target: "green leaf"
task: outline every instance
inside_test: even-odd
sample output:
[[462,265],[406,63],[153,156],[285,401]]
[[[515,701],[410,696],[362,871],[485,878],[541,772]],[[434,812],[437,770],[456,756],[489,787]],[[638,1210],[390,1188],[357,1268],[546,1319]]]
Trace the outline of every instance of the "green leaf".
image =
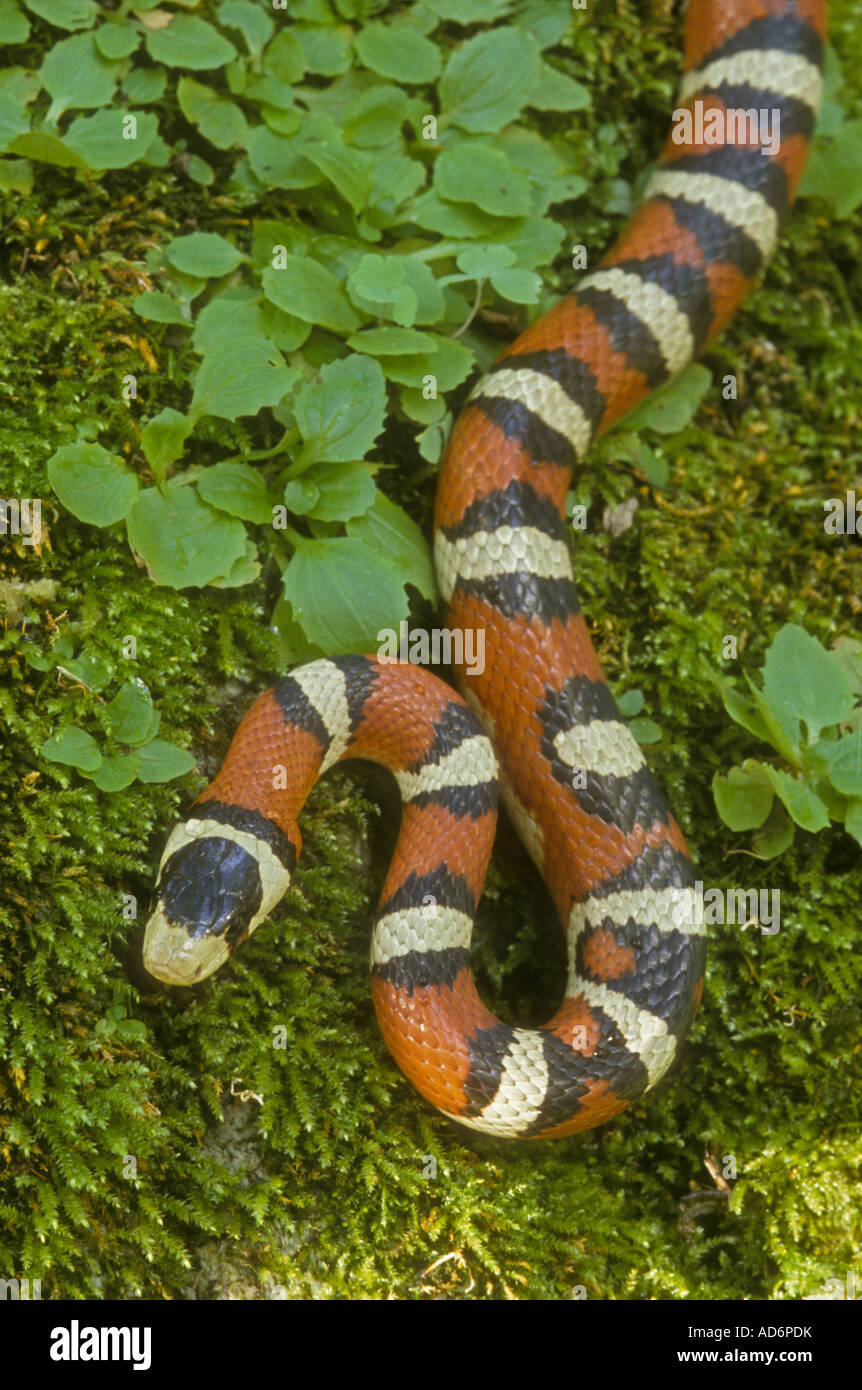
[[[150,168],[166,169],[171,160],[174,151],[158,133],[141,156],[141,162]],[[193,167],[197,157],[189,156],[187,171]],[[181,164],[177,167],[182,168]]]
[[407,262],[405,258],[394,256],[384,257],[375,253],[368,253],[355,264],[348,277],[348,290],[353,300],[368,301],[371,305],[387,306],[396,322],[404,326],[409,326],[414,322],[418,306],[418,296],[408,280]]
[[852,690],[857,697],[862,697],[862,642],[857,639],[846,637],[842,637],[837,639],[833,645],[833,652],[836,658],[849,677]]
[[849,677],[833,653],[827,651],[817,640],[798,625],[788,623],[779,631],[766,654],[763,672],[764,697],[771,708],[785,725],[799,718],[806,724],[811,742],[816,742],[822,728],[844,721],[849,717],[855,702]]
[[266,74],[286,84],[298,83],[304,75],[306,62],[305,51],[294,33],[289,30],[280,30],[267,46],[263,58],[263,67]]
[[234,271],[244,259],[243,253],[219,234],[197,232],[172,240],[166,248],[165,254],[169,262],[182,273],[202,278],[221,277]]
[[590,108],[591,101],[589,89],[548,63],[543,62],[538,80],[527,104],[534,109],[566,112]]
[[274,32],[275,25],[272,16],[262,11],[259,5],[247,0],[224,0],[217,8],[216,14],[221,25],[239,30],[242,34],[251,57],[258,58]]
[[63,664],[68,672],[79,679],[91,690],[97,692],[101,690],[109,683],[113,676],[113,666],[98,655],[82,652],[78,657],[73,659],[67,658]]
[[436,351],[437,341],[431,334],[408,328],[386,327],[363,329],[347,339],[347,345],[356,351],[375,357],[398,356],[432,352]]
[[717,773],[713,778],[712,787],[716,807],[723,822],[733,831],[743,831],[756,829],[764,824],[772,808],[774,795],[765,766],[750,758],[740,767],[732,767],[727,777]]
[[383,428],[386,403],[385,381],[380,365],[373,359],[358,354],[321,367],[316,378],[303,386],[297,395],[294,411],[303,439],[300,462],[351,462],[363,457]]
[[724,678],[718,681],[725,709],[735,721],[764,742],[771,743],[770,729],[759,713],[755,705],[745,699],[734,687],[729,679]]
[[33,182],[33,174],[32,165],[26,160],[8,160],[0,160],[0,192],[10,193],[15,192],[27,196],[32,192]]
[[360,320],[351,306],[344,289],[338,279],[322,266],[307,257],[288,255],[284,257],[284,267],[277,269],[270,266],[263,273],[261,283],[267,299],[278,308],[296,318],[336,332],[353,332],[359,325]]
[[187,120],[198,127],[201,134],[219,149],[227,149],[234,145],[243,145],[248,131],[247,121],[240,107],[211,88],[188,77],[182,77],[177,84],[177,96],[180,107]]
[[432,188],[423,192],[410,203],[408,208],[410,220],[419,226],[436,232],[447,238],[485,240],[490,239],[493,234],[501,230],[505,233],[504,243],[509,251],[508,236],[513,228],[519,226],[524,219],[502,220],[466,203],[450,203],[440,198],[438,192]]
[[436,599],[436,590],[428,545],[420,528],[404,510],[378,491],[374,505],[362,515],[347,522],[346,529],[349,536],[361,541],[393,566],[401,578],[402,583],[410,583],[431,601]]
[[24,647],[23,654],[24,659],[31,668],[44,672],[52,669],[52,663],[48,657],[43,654],[36,648],[29,644]]
[[211,506],[247,521],[263,524],[271,524],[273,515],[272,504],[265,481],[260,472],[247,463],[225,461],[205,469],[197,479],[198,492]]
[[167,80],[167,75],[163,67],[153,67],[151,68],[133,68],[122,80],[122,89],[132,105],[143,105],[158,101],[163,96]]
[[94,39],[99,52],[110,61],[118,61],[129,57],[137,48],[140,42],[140,34],[133,29],[118,23],[105,23],[94,31]]
[[195,378],[191,412],[193,417],[207,414],[234,421],[240,416],[256,414],[263,406],[275,406],[282,400],[300,375],[300,370],[286,368],[279,351],[270,344],[256,340],[245,340],[232,345],[225,343],[204,356]]
[[342,33],[336,29],[297,25],[292,29],[304,52],[306,71],[325,76],[337,76],[347,71],[351,62],[350,46]]
[[302,147],[297,145],[296,141],[276,133],[263,124],[250,129],[246,144],[250,168],[256,178],[267,187],[277,187],[291,190],[300,188],[305,189],[318,185],[321,181],[320,171],[303,156]]
[[163,483],[168,469],[182,454],[185,442],[192,430],[192,425],[186,416],[170,408],[165,408],[150,420],[142,431],[141,442],[144,453],[159,484]]
[[226,574],[216,577],[211,583],[213,587],[226,588],[233,588],[254,582],[259,578],[261,567],[257,559],[257,551],[252,541],[247,539],[245,553],[236,559]]
[[158,135],[157,117],[151,113],[133,113],[113,108],[89,117],[80,117],[71,124],[64,137],[64,144],[82,158],[89,169],[98,171],[128,167],[145,156]]
[[[158,133],[141,156],[141,163],[151,169],[166,169],[171,161],[174,151]],[[196,156],[189,155],[185,172],[191,176],[190,170],[195,167],[198,161]],[[178,171],[182,173],[182,158],[178,162]]]
[[108,526],[126,517],[134,504],[139,486],[137,477],[127,469],[119,458],[110,454],[98,443],[77,443],[58,448],[48,461],[47,468],[50,483],[64,507],[80,520],[99,526]]
[[311,254],[312,246],[319,238],[303,225],[272,219],[261,219],[254,222],[252,252],[254,263],[262,270],[275,263],[282,253],[281,247],[292,254],[301,256]]
[[350,144],[362,147],[388,146],[398,141],[402,127],[408,118],[412,101],[400,87],[378,84],[361,93],[345,110],[342,128],[344,137]]
[[488,144],[476,142],[465,142],[450,149],[444,149],[439,155],[434,168],[434,184],[440,196],[454,202],[468,202],[493,215],[516,218],[529,212],[531,200],[529,180],[498,150]]
[[154,737],[160,722],[160,716],[154,709],[148,688],[140,678],[129,678],[105,710],[113,738],[121,744],[136,745]]
[[[315,117],[308,117],[307,123],[303,123],[299,108],[295,104],[294,89],[290,84],[283,82],[271,75],[251,74],[247,80],[243,95],[247,101],[257,102],[265,119],[271,128],[285,135],[292,135],[303,129],[303,142],[293,142],[295,148],[313,138]],[[330,134],[328,124],[325,131]]]
[[862,118],[843,122],[833,138],[827,141],[816,140],[801,183],[800,192],[803,196],[819,195],[831,202],[839,219],[848,218],[862,202]]
[[[287,108],[285,100],[277,104],[259,100],[260,112],[267,127],[278,135],[293,136],[302,128],[302,117],[298,108],[292,106]],[[301,158],[297,162],[304,171],[313,167],[305,159]],[[254,84],[256,97],[258,87],[268,80],[264,79]]]
[[537,302],[542,286],[542,278],[533,271],[521,268],[499,270],[493,273],[490,278],[492,286],[502,297],[514,303],[528,304]]
[[666,487],[669,479],[669,468],[666,460],[658,455],[642,440],[635,434],[624,433],[614,437],[609,441],[607,446],[613,458],[621,461],[630,463],[644,473],[651,486],[662,489]]
[[391,380],[417,389],[424,388],[427,377],[432,377],[438,393],[450,390],[466,379],[474,365],[474,355],[466,345],[457,340],[435,334],[436,349],[434,353],[385,358],[386,376]]
[[284,503],[288,509],[296,515],[306,515],[314,508],[320,495],[318,488],[305,477],[301,477],[287,481],[284,490]]
[[408,198],[424,185],[426,176],[424,168],[420,162],[401,154],[396,153],[385,155],[374,163],[369,220],[380,226],[391,226],[404,219],[398,212]]
[[56,662],[60,662],[65,663],[74,657],[75,647],[75,640],[70,632],[64,630],[51,645],[51,653]]
[[[41,89],[40,74],[27,68],[11,66],[0,70],[0,92],[10,97],[21,107],[28,105],[35,100]],[[1,7],[4,0],[0,0]]]
[[415,84],[434,82],[440,73],[441,61],[440,51],[434,43],[403,26],[396,27],[380,22],[371,22],[358,32],[354,42],[360,62],[380,75],[402,84]]
[[643,692],[637,688],[628,690],[619,696],[616,701],[619,712],[626,718],[631,718],[641,713],[645,703],[645,698]]
[[112,793],[126,789],[137,777],[141,760],[137,753],[124,753],[105,756],[93,775],[93,782],[101,790],[107,793]]
[[[755,854],[764,859],[774,858],[787,850],[793,843],[795,836],[795,824],[787,819],[787,823],[776,830],[769,830],[761,831],[752,838],[752,847]],[[786,813],[782,811],[782,815],[786,818]]]
[[394,568],[371,547],[353,536],[308,542],[297,549],[284,572],[284,594],[308,639],[328,655],[344,652],[361,652],[377,649],[377,631],[385,627],[396,627],[409,610],[401,578]]
[[410,321],[405,323],[403,319],[396,320],[409,327],[414,323],[435,324],[443,317],[445,306],[443,293],[428,265],[409,256],[401,256],[400,260],[407,283],[416,299],[416,308],[410,315]]
[[420,456],[432,464],[437,464],[443,452],[444,434],[442,427],[437,423],[432,423],[417,436],[416,443]]
[[203,586],[228,573],[237,559],[246,553],[246,533],[242,522],[214,510],[201,499],[193,486],[169,486],[164,496],[155,488],[142,490],[127,520],[129,542],[133,551],[143,559],[154,583],[177,589],[193,586]]
[[544,213],[552,204],[579,197],[589,186],[587,180],[571,172],[571,167],[550,142],[540,136],[537,130],[515,126],[502,133],[494,143],[510,162],[530,179],[532,190],[531,205],[535,213]]
[[661,729],[654,721],[647,718],[634,718],[629,721],[628,726],[629,730],[638,743],[646,745],[660,741],[664,735]]
[[862,799],[856,799],[849,803],[844,822],[845,830],[862,846]]
[[145,1039],[147,1035],[147,1029],[145,1024],[139,1020],[125,1019],[118,1024],[117,1030],[122,1038],[128,1040]]
[[308,143],[302,146],[302,156],[323,173],[326,179],[332,184],[354,211],[359,211],[367,205],[371,189],[371,166],[367,156],[343,146]]
[[818,746],[818,752],[828,752],[829,771],[828,776],[832,784],[841,794],[851,797],[862,797],[862,725],[830,745],[821,742]]
[[439,85],[441,113],[446,119],[471,132],[497,132],[517,117],[535,88],[540,69],[540,51],[536,40],[529,34],[512,27],[483,32],[468,40],[451,54]]
[[47,115],[48,122],[56,122],[64,111],[72,108],[91,109],[106,105],[113,99],[118,69],[116,64],[107,61],[97,49],[92,33],[81,33],[59,42],[45,55],[40,71],[42,84],[53,99]]
[[29,118],[23,111],[19,102],[10,93],[0,93],[0,150],[5,150],[17,136],[29,130]]
[[201,310],[196,317],[192,341],[195,351],[203,355],[227,343],[232,343],[239,339],[245,340],[260,339],[263,343],[268,337],[263,321],[262,297],[249,286],[232,286],[213,297]]
[[195,766],[195,759],[191,753],[163,740],[155,739],[138,750],[139,763],[138,778],[140,782],[145,784],[164,783],[190,772]]
[[73,725],[54,735],[43,743],[39,751],[42,756],[53,762],[73,766],[83,771],[92,773],[99,767],[102,760],[97,744],[91,735],[82,729]]
[[193,16],[180,14],[174,15],[169,26],[147,32],[146,45],[151,57],[169,67],[197,70],[220,68],[237,57],[237,51],[234,45],[203,19]]
[[456,264],[467,276],[478,280],[488,278],[499,271],[515,264],[516,256],[510,248],[497,245],[473,245],[460,252],[456,258]]
[[625,416],[627,430],[636,430],[647,427],[662,433],[671,434],[679,431],[692,420],[703,397],[711,385],[712,377],[708,369],[699,364],[692,364]]
[[746,672],[745,677],[753,698],[758,714],[768,730],[768,740],[782,756],[792,763],[798,765],[800,758],[799,740],[800,736],[800,726],[798,720],[785,717],[768,703]]
[[33,13],[58,28],[69,30],[86,29],[93,25],[99,13],[93,0],[27,0],[27,8]]
[[132,307],[140,317],[157,322],[176,324],[186,327],[190,327],[189,319],[184,316],[178,302],[162,291],[146,291],[136,297],[132,302]]
[[377,494],[377,489],[372,476],[360,463],[322,463],[315,466],[305,477],[319,492],[318,500],[306,513],[316,520],[329,522],[344,521],[360,516],[371,507]]
[[813,832],[826,828],[830,822],[827,808],[821,799],[805,781],[798,780],[780,769],[767,765],[765,771],[774,790],[794,821],[804,829]]
[[442,20],[464,26],[480,23],[488,23],[493,19],[505,15],[510,8],[510,0],[426,0],[427,7]]
[[0,42],[7,44],[18,44],[26,41],[30,32],[30,23],[19,7],[15,0],[0,0]]
[[[551,47],[558,43],[571,24],[572,16],[567,7],[560,6],[557,0],[528,0],[519,7],[519,22],[522,27],[532,33],[542,48]],[[456,0],[445,0],[445,3],[456,3]],[[470,0],[471,5],[479,0]]]
[[433,189],[410,205],[411,218],[421,226],[451,237],[475,239],[503,245],[515,253],[519,265],[530,268],[545,265],[555,258],[566,234],[562,226],[546,216],[529,216],[524,218],[503,220],[495,218],[467,204],[451,204],[439,199]]
[[87,168],[85,161],[76,153],[67,147],[60,138],[44,131],[30,131],[18,135],[8,145],[8,152],[25,156],[30,159],[64,168],[72,168],[83,170]]
[[281,660],[285,667],[300,664],[320,658],[324,655],[321,649],[308,641],[300,625],[295,619],[291,605],[281,596],[277,601],[272,614],[270,625],[277,635]]

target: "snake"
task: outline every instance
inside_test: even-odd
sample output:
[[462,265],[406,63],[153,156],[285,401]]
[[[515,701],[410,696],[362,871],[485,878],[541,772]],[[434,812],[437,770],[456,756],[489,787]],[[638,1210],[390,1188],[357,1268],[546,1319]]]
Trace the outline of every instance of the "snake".
[[[301,845],[298,815],[317,779],[341,760],[370,759],[392,772],[404,804],[371,940],[371,989],[380,1030],[398,1066],[428,1102],[462,1126],[505,1139],[560,1138],[605,1123],[655,1086],[674,1064],[701,999],[706,955],[705,927],[696,909],[694,868],[682,833],[603,676],[574,587],[566,503],[574,471],[595,439],[710,346],[758,278],[787,220],[807,157],[821,95],[827,7],[823,0],[691,0],[684,19],[684,68],[673,125],[635,211],[613,247],[564,299],[517,337],[472,389],[452,429],[438,480],[433,527],[434,565],[449,633],[483,633],[487,660],[451,663],[456,690],[425,667],[375,653],[325,657],[289,670],[242,718],[218,773],[170,833],[158,872],[143,948],[147,971],[168,984],[191,986],[212,974],[272,911],[291,883]],[[471,969],[471,936],[493,844],[499,799],[547,886],[567,939],[567,975],[563,1002],[545,1025],[527,1029],[499,1020],[480,998]]]

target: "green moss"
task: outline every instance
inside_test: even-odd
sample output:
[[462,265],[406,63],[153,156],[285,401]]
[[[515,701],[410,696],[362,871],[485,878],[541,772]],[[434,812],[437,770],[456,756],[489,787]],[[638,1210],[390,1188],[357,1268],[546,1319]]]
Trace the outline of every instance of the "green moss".
[[[832,222],[822,204],[803,204],[760,288],[706,361],[716,375],[735,371],[743,389],[732,410],[712,391],[693,425],[666,443],[672,483],[662,500],[638,483],[638,524],[615,539],[594,524],[578,541],[578,583],[609,678],[619,686],[640,685],[665,737],[650,753],[709,885],[780,888],[783,926],[775,937],[733,926],[714,928],[703,1007],[673,1076],[613,1125],[557,1144],[517,1146],[469,1134],[430,1111],[398,1073],[375,1026],[367,977],[368,928],[398,819],[391,797],[377,810],[378,782],[336,770],[314,792],[304,817],[305,845],[294,892],[227,969],[192,993],[163,990],[140,969],[140,934],[154,866],[167,829],[203,779],[104,796],[74,773],[39,760],[38,746],[64,720],[100,728],[99,697],[25,664],[27,640],[46,650],[58,628],[115,667],[115,681],[141,674],[162,714],[164,736],[192,748],[209,774],[217,765],[244,706],[278,670],[266,619],[274,598],[272,574],[247,591],[158,591],[134,565],[121,532],[96,532],[53,510],[44,462],[79,423],[108,420],[113,440],[136,449],[137,433],[119,392],[124,373],[147,374],[142,327],[129,308],[141,242],[183,230],[190,196],[162,172],[144,189],[128,174],[85,188],[51,169],[16,209],[5,255],[3,384],[14,405],[0,416],[0,495],[43,496],[47,539],[38,552],[7,537],[0,548],[0,582],[53,581],[54,596],[35,589],[2,636],[0,797],[0,1271],[42,1279],[43,1296],[242,1296],[566,1298],[579,1286],[592,1298],[764,1298],[808,1294],[859,1265],[859,852],[839,830],[805,836],[776,864],[754,862],[715,815],[709,781],[752,749],[703,678],[704,658],[717,665],[723,634],[738,636],[742,666],[755,665],[782,622],[799,622],[826,643],[858,627],[859,558],[852,541],[826,543],[821,503],[857,480],[862,227]],[[678,65],[676,29],[654,18],[604,16],[585,30],[579,70],[616,140],[572,134],[573,164],[591,180],[573,239],[603,246],[621,217],[607,212],[608,179],[642,170],[668,115]],[[507,826],[485,893],[474,965],[489,1005],[525,1024],[547,1015],[559,996],[561,953],[549,904]],[[578,484],[597,517],[634,487],[609,445]],[[714,1184],[702,1162],[735,1160],[736,1186],[687,1223],[680,1202]],[[837,4],[832,28],[849,73],[862,59],[862,6]],[[421,520],[430,512],[434,481],[414,458],[391,490]],[[152,330],[163,406],[182,382],[167,333]],[[96,1030],[115,1004],[147,1027],[145,1042]],[[231,207],[193,209],[209,230]],[[123,919],[124,894],[138,899],[138,921]],[[124,636],[137,637],[137,662],[122,658]]]

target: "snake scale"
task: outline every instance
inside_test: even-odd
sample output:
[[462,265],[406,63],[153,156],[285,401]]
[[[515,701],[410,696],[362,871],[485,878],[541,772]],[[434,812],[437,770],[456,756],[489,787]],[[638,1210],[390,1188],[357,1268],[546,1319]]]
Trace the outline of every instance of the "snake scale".
[[[562,1137],[609,1120],[658,1082],[672,1063],[700,1000],[705,960],[705,934],[690,906],[695,879],[684,839],[603,678],[573,586],[565,505],[573,469],[596,437],[711,344],[757,278],[788,216],[808,151],[821,92],[827,5],[819,0],[691,0],[685,19],[684,72],[677,108],[692,113],[689,139],[668,138],[637,210],[612,249],[572,293],[519,337],[475,386],[454,428],[439,478],[434,525],[434,560],[448,627],[486,633],[485,672],[453,671],[464,700],[426,669],[360,654],[316,661],[292,671],[258,699],[240,724],[221,769],[169,836],[143,947],[149,972],[170,983],[189,985],[212,973],[272,910],[288,886],[300,849],[299,813],[316,779],[342,758],[372,759],[393,772],[403,799],[403,818],[372,936],[371,975],[375,1009],[384,1038],[405,1075],[445,1115],[476,1130],[519,1139]],[[547,885],[568,938],[568,977],[562,1006],[544,1027],[526,1030],[496,1020],[477,993],[470,966],[471,933],[495,832],[498,792]],[[769,113],[776,141],[733,126],[737,112]]]

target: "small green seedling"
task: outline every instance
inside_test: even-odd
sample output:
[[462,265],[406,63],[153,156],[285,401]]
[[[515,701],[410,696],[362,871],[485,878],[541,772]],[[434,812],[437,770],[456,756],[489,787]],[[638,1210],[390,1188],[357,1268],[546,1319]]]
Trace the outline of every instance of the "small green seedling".
[[105,1016],[96,1022],[94,1032],[103,1040],[110,1038],[120,1041],[133,1041],[145,1039],[147,1032],[146,1026],[143,1022],[127,1017],[127,1011],[124,1005],[114,1005],[107,1010]]
[[617,707],[626,720],[629,729],[639,744],[649,744],[659,741],[662,737],[662,729],[649,718],[641,717],[641,711],[644,707],[645,700],[644,693],[638,688],[628,690],[617,698]]
[[789,623],[780,630],[765,656],[762,692],[745,673],[753,699],[744,698],[729,680],[718,680],[726,710],[736,722],[776,750],[777,757],[760,760],[752,758],[713,779],[713,793],[720,817],[731,830],[756,832],[753,849],[762,858],[773,858],[792,844],[797,826],[814,833],[837,821],[862,845],[862,642],[842,638],[830,652],[800,627]]
[[[167,782],[190,771],[196,761],[189,752],[156,737],[161,717],[154,708],[147,686],[138,678],[129,678],[104,709],[108,732],[103,748],[89,732],[75,724],[69,724],[57,731],[41,745],[40,754],[49,761],[75,767],[101,790],[107,792],[121,791],[137,780],[143,783]],[[61,638],[53,647],[51,657],[35,652],[29,656],[29,664],[37,669],[47,669],[63,660],[62,671],[93,691],[100,689],[110,680],[111,671],[100,658],[91,658],[83,653],[74,659],[68,638]]]

